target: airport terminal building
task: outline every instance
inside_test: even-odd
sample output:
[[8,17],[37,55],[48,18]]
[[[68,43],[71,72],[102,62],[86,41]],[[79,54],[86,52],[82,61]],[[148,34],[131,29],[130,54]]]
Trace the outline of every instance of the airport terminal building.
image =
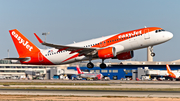
[[[155,76],[158,80],[159,77],[162,77],[169,78],[168,75],[166,68],[166,64],[169,64],[171,68],[172,71],[175,71],[180,72],[180,63],[178,61],[174,62],[144,62],[130,61],[126,61],[118,64],[119,63],[115,63],[109,64],[109,65],[106,69],[102,69],[97,66],[92,69],[90,69],[84,66],[85,67],[80,66],[81,70],[85,71],[101,73],[105,76],[109,77],[112,80],[122,80],[127,78],[131,78],[132,80],[136,80],[136,78],[141,79],[148,77],[152,78],[152,80]],[[76,70],[76,67],[68,67],[68,69],[72,69]]]
[[126,61],[119,63],[107,63],[107,65],[108,65],[106,69],[102,69],[98,67],[100,63],[96,63],[94,68],[92,69],[90,69],[86,67],[86,63],[76,63],[68,65],[54,65],[50,66],[38,65],[30,65],[14,64],[10,61],[6,60],[0,60],[0,79],[47,79],[60,79],[61,74],[62,75],[66,75],[70,80],[72,75],[77,74],[76,66],[77,64],[79,65],[81,70],[83,71],[100,73],[104,75],[102,76],[108,77],[113,80],[123,80],[127,78],[131,78],[133,80],[139,79],[143,79],[147,77],[152,77],[150,78],[157,77],[163,77],[168,78],[168,75],[166,69],[166,64],[169,64],[172,70],[179,72],[180,72],[180,62],[179,60],[170,62],[151,62],[143,61],[145,62],[133,61]]

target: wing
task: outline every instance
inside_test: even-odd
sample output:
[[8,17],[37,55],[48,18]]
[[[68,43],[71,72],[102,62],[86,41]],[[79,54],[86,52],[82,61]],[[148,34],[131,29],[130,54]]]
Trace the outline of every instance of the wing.
[[57,51],[68,50],[66,51],[71,51],[70,54],[77,52],[79,53],[79,56],[83,55],[87,56],[91,55],[92,56],[96,54],[98,52],[96,51],[102,48],[94,48],[80,47],[73,46],[63,45],[59,45],[43,42],[34,32],[34,34],[40,43],[43,45],[56,48],[56,49],[60,49]]
[[56,49],[60,49],[57,51],[68,50],[66,51],[71,51],[70,54],[77,52],[80,54],[78,55],[94,55],[95,53],[93,52],[96,52],[97,48],[92,48],[78,47],[72,46],[58,45],[44,42],[40,44],[42,44],[43,45],[56,48]]

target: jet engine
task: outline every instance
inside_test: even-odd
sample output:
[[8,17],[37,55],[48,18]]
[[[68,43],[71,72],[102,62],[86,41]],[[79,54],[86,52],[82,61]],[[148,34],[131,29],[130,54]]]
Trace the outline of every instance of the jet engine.
[[104,49],[98,50],[98,57],[101,59],[105,59],[112,58],[116,56],[116,52],[114,47],[109,47]]
[[121,53],[116,56],[118,60],[125,60],[130,59],[134,57],[134,52],[132,51],[127,52]]

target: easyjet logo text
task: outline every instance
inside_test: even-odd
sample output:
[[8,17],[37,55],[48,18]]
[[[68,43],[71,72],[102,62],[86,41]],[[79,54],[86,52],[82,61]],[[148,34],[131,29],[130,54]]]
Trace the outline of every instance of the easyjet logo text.
[[122,38],[134,36],[141,35],[142,33],[141,29],[140,31],[136,31],[129,33],[117,36],[119,37],[117,38]]
[[22,39],[19,35],[14,32],[16,31],[14,31],[11,33],[13,37],[14,36],[19,42],[21,44],[25,47],[27,48],[25,49],[28,49],[30,51],[34,48],[28,44],[30,42],[23,40],[25,39]]

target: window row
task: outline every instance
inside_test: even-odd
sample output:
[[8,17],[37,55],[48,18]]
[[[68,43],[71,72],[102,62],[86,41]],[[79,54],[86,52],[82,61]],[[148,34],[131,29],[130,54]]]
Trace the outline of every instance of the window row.
[[65,52],[68,52],[65,50],[61,51],[52,53],[51,52],[47,54],[44,55],[47,56],[48,56],[57,54]]
[[[109,70],[109,73],[118,73],[118,70]],[[90,72],[93,72],[100,73],[100,70],[90,70]],[[108,70],[101,70],[101,73],[108,73]]]
[[93,44],[84,46],[85,47],[91,47],[96,45],[100,45],[104,44],[118,41],[130,38],[140,36],[142,36],[142,34],[138,34],[140,35],[128,36],[117,39],[106,41],[108,42],[105,41],[98,43]]

